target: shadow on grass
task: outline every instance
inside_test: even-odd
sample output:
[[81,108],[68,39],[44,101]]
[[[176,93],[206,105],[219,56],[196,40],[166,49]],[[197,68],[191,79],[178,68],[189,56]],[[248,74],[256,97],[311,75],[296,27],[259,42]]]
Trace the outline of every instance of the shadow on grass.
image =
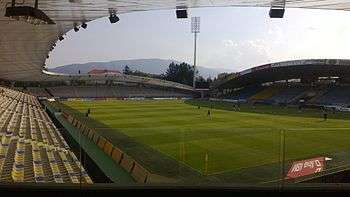
[[[190,105],[203,107],[223,110],[249,113],[266,114],[270,115],[287,116],[301,117],[316,118],[320,118],[323,122],[323,114],[321,110],[317,109],[304,109],[300,111],[295,107],[288,107],[268,105],[261,104],[257,104],[254,106],[244,103],[239,104],[239,110],[235,110],[235,104],[233,103],[221,101],[197,100],[186,100],[185,103]],[[335,119],[350,120],[350,112],[328,112],[328,119]]]

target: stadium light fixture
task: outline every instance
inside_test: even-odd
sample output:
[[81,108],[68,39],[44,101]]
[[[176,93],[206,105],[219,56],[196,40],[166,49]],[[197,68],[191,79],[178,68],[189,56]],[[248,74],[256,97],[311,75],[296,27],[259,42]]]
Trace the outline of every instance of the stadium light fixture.
[[111,24],[118,22],[120,20],[118,16],[116,14],[116,10],[115,10],[111,8],[109,10],[110,16],[109,17],[110,23],[113,23]]
[[19,21],[23,21],[34,25],[51,24],[55,24],[55,22],[46,15],[42,10],[38,9],[38,0],[35,0],[35,4],[34,7],[26,6],[16,6],[16,4],[15,0],[12,0],[12,2],[11,6],[6,8],[5,16]]
[[270,18],[283,18],[285,11],[285,2],[286,4],[285,0],[274,0],[273,2],[272,0],[271,7],[269,13]]
[[87,28],[87,25],[84,21],[81,26],[84,30],[85,29]]
[[109,18],[111,24],[112,22],[112,24],[118,22],[120,20],[119,17],[114,14],[111,14]]
[[181,19],[188,18],[187,10],[185,9],[178,9],[180,10],[176,10],[176,15],[178,19]]
[[79,31],[79,28],[76,26],[74,26],[74,31],[77,32]]
[[188,18],[187,7],[185,6],[178,6],[177,5],[176,14],[177,19],[181,19]]

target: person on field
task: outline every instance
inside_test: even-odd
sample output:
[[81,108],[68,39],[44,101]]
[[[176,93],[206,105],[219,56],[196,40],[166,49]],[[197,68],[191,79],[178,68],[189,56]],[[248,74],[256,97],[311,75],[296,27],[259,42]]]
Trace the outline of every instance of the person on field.
[[209,108],[207,112],[207,117],[211,118],[211,110]]
[[324,112],[323,117],[324,117],[324,121],[326,121],[328,117],[328,116],[327,112]]
[[86,115],[86,117],[88,117],[90,113],[90,108],[88,108]]
[[239,107],[238,103],[235,103],[234,105],[234,109],[235,111],[239,111]]
[[324,121],[326,121],[328,117],[327,111],[324,109],[323,110],[323,117]]

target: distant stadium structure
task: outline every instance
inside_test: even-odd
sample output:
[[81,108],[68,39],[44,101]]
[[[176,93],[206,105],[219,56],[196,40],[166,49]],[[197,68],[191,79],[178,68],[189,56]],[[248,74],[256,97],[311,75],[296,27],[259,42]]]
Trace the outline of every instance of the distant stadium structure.
[[250,68],[237,73],[228,74],[215,82],[212,88],[214,97],[229,99],[256,102],[262,102],[274,104],[297,104],[301,101],[305,104],[331,105],[346,106],[350,105],[350,60],[342,59],[312,59],[308,60],[297,60],[272,63]]
[[115,75],[122,74],[120,71],[116,70],[100,69],[94,69],[90,71],[89,70],[88,74],[95,75],[111,74],[117,74]]

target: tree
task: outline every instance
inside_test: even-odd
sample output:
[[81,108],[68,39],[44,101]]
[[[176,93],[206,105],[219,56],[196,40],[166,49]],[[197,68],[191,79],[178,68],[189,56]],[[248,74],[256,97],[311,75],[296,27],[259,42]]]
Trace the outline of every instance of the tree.
[[203,78],[205,77],[199,76],[198,76],[196,80],[198,82],[205,82],[207,81]]
[[165,74],[165,78],[166,80],[180,83],[192,86],[193,83],[194,67],[184,62],[179,64],[175,64],[173,61],[169,66]]
[[210,77],[207,78],[207,83],[210,84],[213,82],[212,78]]
[[126,65],[123,70],[123,74],[124,74],[128,75],[132,73],[132,71],[129,67],[129,66]]

